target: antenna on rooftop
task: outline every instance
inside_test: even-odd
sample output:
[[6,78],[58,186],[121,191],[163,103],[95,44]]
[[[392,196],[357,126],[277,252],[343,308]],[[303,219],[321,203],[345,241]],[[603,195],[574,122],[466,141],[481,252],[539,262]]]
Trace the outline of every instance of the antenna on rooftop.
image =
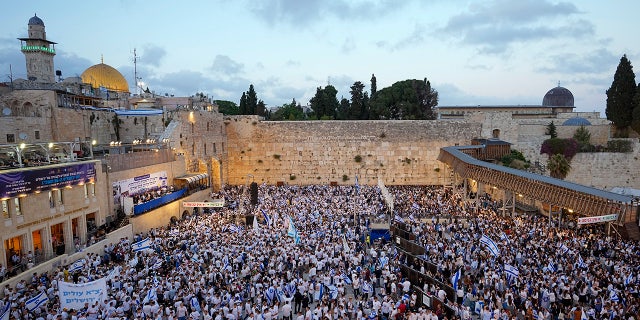
[[136,48],[134,48],[133,53],[134,72],[134,76],[135,86],[137,88],[138,94],[139,96],[141,93],[141,86],[138,81],[142,79],[138,77],[137,72],[137,61],[138,57],[136,53]]

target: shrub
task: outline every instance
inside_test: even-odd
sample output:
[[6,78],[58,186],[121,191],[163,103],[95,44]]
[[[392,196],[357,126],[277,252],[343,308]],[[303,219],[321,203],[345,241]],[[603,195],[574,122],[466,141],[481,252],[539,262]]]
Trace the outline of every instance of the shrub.
[[362,157],[360,155],[356,155],[354,158],[354,160],[356,163],[360,163],[362,161]]
[[273,157],[274,159],[279,160],[280,160],[281,156],[278,154],[274,154]]
[[576,140],[572,138],[566,139],[556,138],[552,138],[544,141],[541,147],[540,154],[546,154],[550,157],[557,154],[562,154],[568,160],[572,159],[578,151],[578,144]]
[[633,151],[633,149],[632,144],[630,140],[611,140],[607,142],[607,148],[609,152],[613,152],[628,153]]
[[293,181],[294,180],[296,179],[296,176],[292,174],[293,175],[290,175],[289,179]]
[[344,181],[348,181],[349,179],[349,178],[346,174],[342,176],[342,180]]

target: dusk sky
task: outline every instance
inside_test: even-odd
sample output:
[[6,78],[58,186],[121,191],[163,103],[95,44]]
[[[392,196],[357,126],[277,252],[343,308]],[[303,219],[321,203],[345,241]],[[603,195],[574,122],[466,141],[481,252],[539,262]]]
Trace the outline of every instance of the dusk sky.
[[604,117],[606,94],[622,54],[626,54],[639,76],[640,61],[639,20],[640,0],[603,1],[599,0],[563,1],[529,0],[462,1],[448,0],[271,0],[153,1],[131,0],[109,1],[83,1],[5,0],[0,17],[0,82],[9,81],[10,64],[14,78],[26,78],[25,63],[18,38],[27,36],[27,21],[35,14],[44,21],[48,40],[57,42],[54,63],[65,77],[78,76],[87,68],[102,61],[119,70],[126,78],[134,93],[133,48],[139,54],[138,71],[144,85],[159,94],[187,96],[202,92],[216,99],[238,102],[243,91],[254,85],[259,97],[270,107],[288,103],[294,98],[305,106],[319,86],[334,85],[338,91],[338,99],[349,96],[349,88],[356,80],[364,83],[368,92],[371,75],[376,74],[378,90],[402,80],[428,78],[440,97],[439,105],[540,105],[545,92],[559,84],[574,92],[576,111],[600,111]]

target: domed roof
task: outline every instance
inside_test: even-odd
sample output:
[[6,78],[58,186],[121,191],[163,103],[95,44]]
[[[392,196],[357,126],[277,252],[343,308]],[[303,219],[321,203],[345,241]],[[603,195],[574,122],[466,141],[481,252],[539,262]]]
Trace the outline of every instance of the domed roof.
[[90,67],[81,74],[82,81],[91,85],[93,88],[98,89],[102,87],[112,91],[129,92],[129,87],[126,80],[119,71],[112,67],[103,63],[101,63]]
[[36,15],[33,16],[35,17],[30,18],[28,24],[29,25],[37,25],[44,26],[44,22]]
[[589,126],[592,124],[586,119],[581,117],[575,116],[577,117],[570,118],[563,122],[565,123],[561,124],[564,126]]
[[542,106],[553,106],[570,107],[574,107],[574,97],[572,93],[567,89],[563,87],[560,86],[553,88],[546,93],[543,99]]

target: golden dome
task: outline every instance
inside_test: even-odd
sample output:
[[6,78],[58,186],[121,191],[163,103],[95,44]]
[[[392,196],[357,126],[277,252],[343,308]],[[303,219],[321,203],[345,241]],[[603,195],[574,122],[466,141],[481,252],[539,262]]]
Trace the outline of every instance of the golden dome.
[[101,63],[90,67],[84,71],[81,75],[82,82],[85,83],[91,84],[93,88],[98,89],[103,87],[111,91],[129,92],[129,87],[126,80],[119,71],[112,67],[103,63]]

